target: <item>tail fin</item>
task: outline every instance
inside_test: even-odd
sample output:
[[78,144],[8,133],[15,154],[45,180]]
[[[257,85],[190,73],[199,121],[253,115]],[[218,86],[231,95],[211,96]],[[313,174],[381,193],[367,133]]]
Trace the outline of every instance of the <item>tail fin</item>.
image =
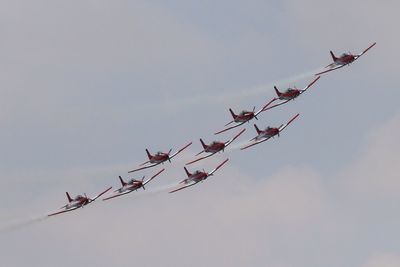
[[331,56],[334,62],[335,60],[336,62],[337,58],[331,50],[330,52]]
[[146,150],[147,155],[150,161],[151,157],[152,159],[152,156],[148,150],[147,148]]
[[200,141],[204,149],[208,148],[207,147],[207,146],[201,138],[200,137]]
[[229,110],[233,118],[235,119],[237,116],[233,111],[231,108]]
[[279,91],[275,85],[274,87],[275,91],[278,97],[280,97],[282,93],[280,92]]
[[254,126],[257,132],[258,135],[259,133],[260,135],[261,131],[257,126],[255,123]]
[[123,177],[119,176],[119,179],[123,187],[124,185],[125,187],[126,183],[122,178]]
[[66,192],[67,198],[69,202],[72,202],[73,200],[70,196],[68,192]]
[[188,177],[192,176],[191,175],[191,174],[187,169],[185,166],[184,169]]

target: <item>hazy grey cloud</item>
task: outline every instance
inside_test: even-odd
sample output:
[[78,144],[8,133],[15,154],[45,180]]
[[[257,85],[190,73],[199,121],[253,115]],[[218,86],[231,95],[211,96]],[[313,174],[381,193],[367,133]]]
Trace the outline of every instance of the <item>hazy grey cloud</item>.
[[[345,171],[331,177],[329,182],[316,171],[309,167],[294,166],[283,169],[258,181],[250,177],[235,167],[235,163],[229,165],[207,181],[187,190],[172,195],[162,192],[146,196],[146,192],[140,197],[133,195],[105,203],[99,203],[86,209],[48,220],[29,229],[39,235],[38,239],[17,244],[28,251],[25,258],[13,260],[17,266],[32,262],[42,262],[34,256],[38,252],[31,248],[35,242],[46,243],[48,265],[69,254],[66,264],[97,264],[102,267],[111,264],[127,266],[132,263],[126,260],[125,255],[134,257],[136,263],[147,266],[160,265],[168,266],[188,264],[202,266],[212,264],[228,264],[232,266],[254,265],[300,266],[319,265],[330,261],[330,266],[375,266],[376,262],[396,262],[398,255],[369,258],[381,251],[395,251],[396,243],[368,237],[369,230],[380,224],[386,225],[385,232],[392,238],[398,235],[397,226],[400,218],[393,211],[398,208],[399,196],[392,196],[395,205],[387,207],[386,198],[373,205],[360,209],[359,198],[366,198],[364,192],[357,190],[352,183],[342,183],[340,176],[361,181],[365,173],[392,170],[392,162],[381,161],[377,166],[369,162],[368,156],[387,146],[380,141],[382,132],[392,132],[398,125],[393,125],[393,119],[373,132],[361,156],[348,164],[347,170],[362,168],[362,172]],[[387,185],[387,181],[376,175],[364,181],[380,189],[380,195],[390,194],[394,190]],[[5,235],[6,240],[14,240],[28,229]],[[171,169],[170,178],[182,175],[179,170]],[[153,186],[168,183],[162,176]],[[364,244],[360,244],[359,236],[363,236]],[[335,254],[329,253],[330,248],[336,250]],[[352,253],[355,257],[349,260]],[[382,217],[376,218],[377,213]]]
[[400,262],[400,257],[389,253],[379,253],[374,255],[369,259],[368,260],[363,267],[392,267],[399,266]]
[[[343,1],[330,5],[316,1],[300,2],[288,1],[270,4],[255,0],[245,4],[239,1],[202,2],[172,1],[73,1],[66,3],[53,2],[1,1],[0,6],[1,57],[0,97],[1,195],[1,223],[29,219],[58,208],[65,202],[64,192],[94,194],[109,185],[119,186],[116,178],[146,159],[144,149],[161,150],[175,149],[191,140],[195,143],[172,164],[165,164],[166,172],[149,185],[148,190],[105,203],[99,201],[84,209],[1,234],[2,264],[9,266],[91,266],[130,265],[195,266],[213,265],[248,266],[352,266],[369,267],[398,265],[399,185],[397,175],[399,116],[396,63],[398,36],[391,31],[398,23],[397,2]],[[190,155],[199,152],[198,138],[228,140],[233,132],[217,138],[211,134],[229,120],[228,107],[249,109],[263,104],[273,96],[272,81],[284,80],[289,86],[296,82],[285,80],[329,62],[329,49],[355,52],[375,40],[379,44],[352,66],[324,76],[307,94],[290,104],[262,115],[257,123],[261,126],[278,125],[300,111],[301,117],[282,136],[249,151],[234,150],[190,167],[210,169],[228,156],[231,162],[207,181],[188,190],[171,195],[161,190],[184,178],[183,166]],[[254,134],[251,123],[239,142],[250,139]],[[142,173],[150,176],[154,169]]]

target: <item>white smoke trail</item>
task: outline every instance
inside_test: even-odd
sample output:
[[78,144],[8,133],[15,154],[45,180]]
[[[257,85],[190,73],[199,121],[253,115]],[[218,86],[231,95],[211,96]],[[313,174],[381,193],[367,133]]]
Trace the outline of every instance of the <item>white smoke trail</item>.
[[[274,86],[281,87],[281,86],[294,85],[294,83],[307,79],[311,79],[315,77],[315,73],[321,71],[321,68],[317,68],[317,69],[287,78],[266,84],[257,86],[256,87],[232,91],[233,90],[225,91],[227,90],[218,93],[208,94],[204,94],[192,95],[188,97],[179,98],[169,98],[165,99],[163,109],[168,110],[168,112],[176,112],[182,109],[184,109],[199,105],[204,105],[204,103],[211,104],[211,103],[218,104],[226,104],[249,97],[253,97],[262,94],[266,93],[273,89]],[[156,108],[160,108],[159,103]]]
[[246,145],[250,144],[250,141],[248,140],[243,140],[243,141],[231,144],[231,145],[227,147],[226,152],[230,152],[241,148],[245,146]]
[[179,185],[177,184],[179,183],[176,182],[166,185],[155,188],[153,188],[146,193],[146,195],[153,195],[165,192],[171,190]]
[[2,233],[6,233],[18,230],[29,226],[40,222],[45,220],[49,218],[47,215],[41,215],[41,216],[24,219],[14,221],[4,224],[6,225],[0,226],[0,234]]
[[[135,199],[147,197],[152,196],[171,190],[176,187],[178,186],[178,182],[176,182],[169,184],[160,186],[155,188],[153,187],[150,189],[143,190],[139,189],[142,192],[132,192],[121,196],[114,199],[121,199],[125,198],[126,199],[131,198]],[[103,203],[99,201],[97,204]],[[112,201],[112,200],[113,199],[109,200]]]
[[267,92],[268,90],[272,90],[274,86],[280,87],[289,85],[293,86],[294,84],[295,83],[306,79],[310,79],[314,77],[315,77],[315,73],[316,73],[322,69],[319,68],[308,72],[284,79],[275,82],[260,86],[257,87],[246,91],[243,91],[241,97],[247,97],[254,96]]

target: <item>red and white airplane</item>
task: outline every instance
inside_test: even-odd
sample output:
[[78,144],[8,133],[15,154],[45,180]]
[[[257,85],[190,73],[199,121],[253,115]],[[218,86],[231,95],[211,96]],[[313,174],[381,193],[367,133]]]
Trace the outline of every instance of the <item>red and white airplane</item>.
[[103,198],[103,201],[111,199],[117,197],[136,191],[142,187],[144,191],[145,189],[145,185],[147,184],[157,176],[162,173],[165,169],[162,169],[150,178],[145,181],[144,182],[145,176],[143,176],[141,180],[138,180],[132,179],[127,182],[124,181],[120,175],[119,179],[121,183],[122,187],[114,191],[115,194],[109,197],[105,198]]
[[184,167],[186,173],[188,177],[188,178],[179,183],[184,185],[168,193],[173,193],[186,188],[194,185],[205,180],[209,177],[213,175],[216,171],[226,163],[229,159],[227,159],[224,161],[214,169],[210,172],[208,174],[205,170],[201,171],[198,170],[193,173],[191,173]]
[[146,151],[149,160],[139,165],[142,166],[151,163],[151,165],[146,166],[135,169],[128,172],[129,173],[135,172],[141,170],[153,167],[158,165],[167,161],[171,162],[171,159],[177,155],[188,147],[193,143],[191,142],[190,142],[182,148],[177,151],[171,155],[172,149],[170,149],[168,153],[160,152],[155,153],[157,154],[152,155],[147,148]]
[[61,207],[62,211],[59,211],[48,215],[49,217],[52,216],[63,213],[72,211],[85,206],[93,202],[98,198],[110,190],[113,187],[109,187],[109,188],[92,198],[87,197],[85,193],[83,197],[83,195],[79,195],[72,199],[67,191],[66,193],[68,201],[69,202],[65,206]]
[[283,124],[279,127],[278,128],[272,127],[267,127],[266,129],[262,130],[259,129],[255,123],[254,126],[256,130],[258,135],[249,141],[251,142],[251,143],[241,148],[241,150],[243,150],[253,146],[259,144],[268,140],[272,137],[277,136],[279,137],[281,132],[293,121],[300,115],[298,114],[297,114],[290,120],[285,124]]
[[371,45],[361,53],[355,55],[350,53],[343,53],[340,57],[336,57],[332,51],[330,51],[331,56],[334,62],[330,64],[325,67],[325,68],[329,68],[328,69],[319,73],[318,73],[314,75],[319,75],[325,73],[338,69],[350,64],[356,60],[364,54],[370,49],[377,44],[375,42]]
[[233,123],[239,123],[235,125],[224,129],[213,134],[217,135],[224,132],[242,125],[246,122],[248,122],[254,118],[258,120],[257,115],[258,115],[262,112],[265,111],[268,106],[269,105],[277,99],[273,99],[261,108],[259,111],[255,112],[255,108],[254,106],[253,111],[248,111],[244,110],[239,114],[235,114],[232,109],[229,109],[230,112],[233,118],[233,120],[226,124],[225,127]]
[[203,150],[194,156],[197,156],[203,153],[203,152],[207,153],[211,153],[209,155],[196,159],[190,162],[186,163],[186,165],[189,165],[196,162],[212,156],[213,155],[219,152],[223,152],[226,147],[228,146],[242,134],[246,129],[242,129],[238,134],[229,140],[225,142],[215,141],[208,145],[204,143],[204,142],[201,138],[200,141],[203,147]]
[[275,100],[282,100],[282,102],[275,104],[264,109],[264,110],[268,110],[284,104],[292,100],[293,100],[305,92],[319,79],[320,79],[320,76],[319,76],[316,78],[311,82],[305,88],[301,89],[297,89],[296,87],[292,88],[288,88],[285,92],[280,92],[276,86],[274,86],[274,88],[278,98],[275,98]]

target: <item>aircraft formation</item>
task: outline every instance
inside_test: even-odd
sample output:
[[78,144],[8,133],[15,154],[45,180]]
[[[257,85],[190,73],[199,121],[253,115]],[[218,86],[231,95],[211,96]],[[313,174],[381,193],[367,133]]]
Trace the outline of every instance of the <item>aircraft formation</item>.
[[[231,108],[229,111],[233,120],[224,125],[225,128],[214,133],[216,135],[237,128],[254,119],[258,120],[258,116],[262,113],[287,103],[295,99],[304,93],[320,79],[321,75],[349,65],[362,56],[376,44],[376,41],[359,54],[344,53],[337,58],[331,50],[330,52],[333,62],[325,67],[324,70],[315,74],[316,77],[303,89],[293,88],[287,88],[283,93],[274,85],[276,97],[264,104],[258,111],[254,106],[252,111],[244,110],[237,114]],[[108,196],[102,199],[105,201],[131,193],[141,189],[145,190],[146,185],[162,173],[165,169],[163,168],[146,180],[144,175],[140,180],[133,179],[126,181],[119,175],[120,188],[114,191]],[[227,141],[214,141],[207,145],[200,137],[200,143],[204,149],[195,155],[196,158],[185,164],[190,165],[205,159],[211,157],[217,153],[223,153],[225,149],[237,139],[247,128],[243,128]],[[257,135],[240,148],[242,150],[258,145],[276,136],[279,136],[286,127],[299,117],[298,113],[285,123],[277,127],[271,127],[269,126],[262,130],[254,123],[254,127]],[[147,149],[145,149],[148,159],[147,161],[141,164],[135,169],[128,171],[128,173],[134,173],[146,169],[155,167],[166,162],[171,162],[171,160],[187,148],[193,144],[191,142],[172,153],[172,149],[167,152],[158,152],[154,155]],[[181,181],[175,189],[168,192],[173,193],[185,189],[205,180],[214,174],[219,169],[230,160],[227,158],[213,169],[209,172],[202,170],[191,172],[185,167],[184,168],[187,178]],[[68,203],[55,212],[46,216],[53,216],[72,211],[83,207],[93,202],[110,191],[113,187],[108,187],[107,189],[91,198],[86,195],[78,195],[73,198],[66,192]],[[204,153],[209,155],[197,157]]]

